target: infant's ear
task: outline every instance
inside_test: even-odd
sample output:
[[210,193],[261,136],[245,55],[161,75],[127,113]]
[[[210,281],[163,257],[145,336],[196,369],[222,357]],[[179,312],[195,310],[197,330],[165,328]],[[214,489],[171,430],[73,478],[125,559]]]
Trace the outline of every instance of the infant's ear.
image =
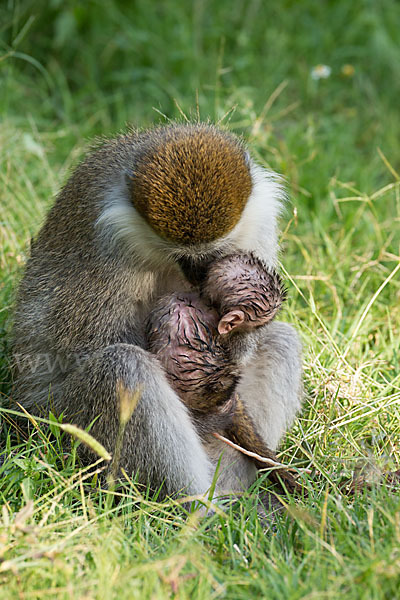
[[220,320],[218,324],[218,331],[220,335],[224,335],[235,329],[239,327],[244,323],[245,317],[244,312],[240,310],[234,310],[225,314]]

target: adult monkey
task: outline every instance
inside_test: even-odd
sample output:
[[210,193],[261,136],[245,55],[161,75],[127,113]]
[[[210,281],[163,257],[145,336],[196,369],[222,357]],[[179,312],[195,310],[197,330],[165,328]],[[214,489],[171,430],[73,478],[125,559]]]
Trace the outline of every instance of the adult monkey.
[[[120,465],[129,473],[138,472],[140,480],[171,494],[182,490],[190,494],[202,494],[210,487],[217,459],[223,453],[218,491],[243,490],[255,480],[256,468],[247,458],[216,440],[203,444],[185,408],[168,384],[158,360],[145,350],[144,324],[154,302],[161,296],[177,290],[187,291],[201,282],[210,260],[236,252],[251,252],[271,268],[277,265],[277,223],[283,192],[276,176],[253,163],[238,138],[207,124],[174,125],[130,133],[104,143],[78,166],[60,193],[33,245],[18,295],[14,332],[14,349],[17,365],[14,398],[32,412],[51,406],[66,419],[84,427],[93,422],[91,433],[112,452],[119,427],[119,383],[133,391],[140,387],[142,396],[125,430]],[[301,375],[300,344],[295,330],[287,324],[274,322],[255,331],[232,338],[235,352],[241,361],[243,375],[236,389],[271,450],[292,422],[301,402]]]

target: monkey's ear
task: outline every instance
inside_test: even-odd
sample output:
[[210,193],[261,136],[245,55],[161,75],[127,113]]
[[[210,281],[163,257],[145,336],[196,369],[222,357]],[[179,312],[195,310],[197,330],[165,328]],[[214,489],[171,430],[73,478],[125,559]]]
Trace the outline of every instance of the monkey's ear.
[[218,324],[218,331],[220,335],[224,335],[235,329],[239,327],[244,323],[245,317],[244,312],[240,310],[233,310],[224,315],[220,320]]

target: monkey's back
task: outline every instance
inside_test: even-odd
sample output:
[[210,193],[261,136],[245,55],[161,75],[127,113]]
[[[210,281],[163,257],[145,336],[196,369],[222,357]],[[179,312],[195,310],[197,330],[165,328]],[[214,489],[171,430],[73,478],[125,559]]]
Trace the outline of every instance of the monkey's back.
[[104,243],[97,222],[105,208],[105,198],[111,188],[122,189],[127,175],[134,167],[140,141],[144,135],[132,133],[106,142],[83,161],[76,169],[58,196],[32,246],[31,251],[19,289],[15,311],[12,341],[13,350],[14,398],[33,411],[50,403],[57,410],[58,390],[70,373],[80,367],[89,355],[114,343],[129,343],[144,347],[144,333],[142,324],[150,302],[164,284],[163,272],[157,274],[145,264],[141,257],[126,253],[125,248]]

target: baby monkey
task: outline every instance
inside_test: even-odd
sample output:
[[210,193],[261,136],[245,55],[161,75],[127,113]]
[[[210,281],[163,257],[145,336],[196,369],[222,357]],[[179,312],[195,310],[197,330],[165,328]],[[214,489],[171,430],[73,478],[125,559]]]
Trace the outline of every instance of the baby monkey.
[[[200,435],[204,438],[211,433],[223,431],[231,440],[247,450],[276,461],[276,455],[266,446],[244,404],[234,391],[241,374],[239,363],[232,350],[234,346],[232,338],[266,324],[274,318],[287,295],[276,272],[266,270],[262,262],[252,255],[234,254],[214,261],[209,268],[199,293],[177,293],[161,298],[147,319],[146,334],[149,352],[155,353],[164,368],[169,382],[182,401],[189,409]],[[297,484],[289,472],[278,470],[288,489],[296,488]],[[266,464],[253,458],[257,468],[265,468]],[[272,479],[276,480],[276,471],[272,471]]]

